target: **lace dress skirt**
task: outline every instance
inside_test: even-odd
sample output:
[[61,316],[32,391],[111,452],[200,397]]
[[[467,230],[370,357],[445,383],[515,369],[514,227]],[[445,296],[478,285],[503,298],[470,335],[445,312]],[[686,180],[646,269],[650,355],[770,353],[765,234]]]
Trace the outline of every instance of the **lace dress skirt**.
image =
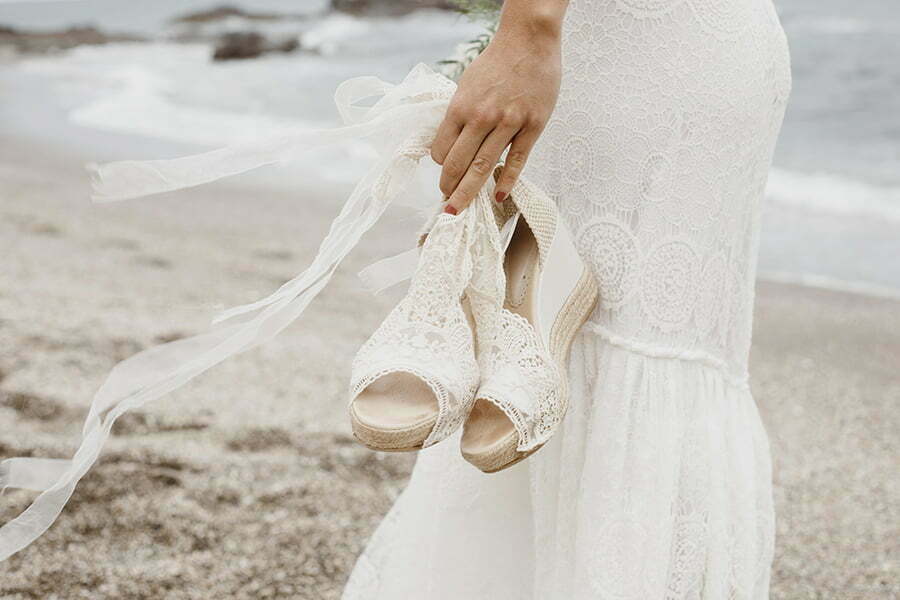
[[392,600],[412,598],[435,600],[696,600],[767,599],[774,533],[770,456],[767,437],[748,387],[747,373],[761,199],[790,88],[789,60],[785,38],[770,0],[572,0],[563,28],[564,77],[559,103],[527,166],[527,175],[555,198],[578,247],[599,281],[602,301],[574,342],[570,363],[571,408],[555,438],[531,458],[499,474],[483,475],[460,458],[457,436],[420,453],[410,482],[361,554],[344,591],[345,600]]

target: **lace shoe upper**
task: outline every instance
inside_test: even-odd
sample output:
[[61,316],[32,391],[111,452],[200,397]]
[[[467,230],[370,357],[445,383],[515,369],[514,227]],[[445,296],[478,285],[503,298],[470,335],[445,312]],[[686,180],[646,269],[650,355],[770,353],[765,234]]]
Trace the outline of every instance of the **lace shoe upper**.
[[518,435],[518,450],[525,451],[535,448],[550,438],[565,413],[565,395],[561,390],[565,384],[558,367],[541,335],[527,319],[504,308],[504,300],[509,300],[503,265],[507,239],[515,228],[517,218],[525,220],[536,241],[538,269],[545,263],[557,223],[556,208],[552,201],[520,178],[508,200],[500,205],[494,204],[489,237],[497,242],[491,255],[476,267],[472,280],[483,282],[482,288],[491,290],[490,301],[483,301],[481,310],[475,312],[478,347],[478,358],[481,380],[476,397],[488,400],[502,410],[514,425]]
[[479,377],[474,352],[473,334],[460,300],[471,278],[473,261],[469,248],[471,236],[469,219],[440,214],[435,220],[423,243],[419,261],[406,295],[362,347],[353,360],[351,382],[351,399],[355,397],[374,381],[390,373],[405,372],[413,374],[427,383],[435,394],[439,411],[435,426],[422,446],[428,446],[442,440],[460,426],[472,404]]

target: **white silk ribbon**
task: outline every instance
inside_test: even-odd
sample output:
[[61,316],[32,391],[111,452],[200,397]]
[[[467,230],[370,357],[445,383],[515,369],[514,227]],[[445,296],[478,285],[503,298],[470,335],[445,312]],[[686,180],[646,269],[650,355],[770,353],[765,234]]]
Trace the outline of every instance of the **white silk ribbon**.
[[[337,89],[334,100],[346,125],[332,129],[296,130],[271,138],[227,147],[197,155],[169,160],[116,162],[95,167],[94,199],[99,202],[133,198],[194,186],[270,164],[299,158],[313,149],[347,140],[367,140],[378,153],[373,165],[356,186],[332,224],[309,268],[263,300],[228,310],[217,316],[209,332],[146,349],[116,365],[96,394],[84,425],[80,445],[71,459],[10,458],[0,462],[0,488],[17,487],[41,492],[23,513],[0,527],[0,561],[30,544],[54,523],[79,481],[97,459],[116,419],[127,411],[164,396],[225,359],[267,341],[296,319],[328,282],[338,265],[394,200],[402,195],[413,179],[419,159],[426,155],[456,87],[453,82],[420,63],[396,86],[372,77],[360,77],[343,82]],[[384,271],[389,262],[368,271],[373,286],[382,288],[393,279]],[[359,101],[379,96],[372,106],[358,106]],[[412,254],[399,259],[408,273]]]
[[378,294],[391,287],[411,278],[418,264],[419,248],[415,247],[398,254],[379,260],[360,271],[358,275],[365,289],[374,294]]

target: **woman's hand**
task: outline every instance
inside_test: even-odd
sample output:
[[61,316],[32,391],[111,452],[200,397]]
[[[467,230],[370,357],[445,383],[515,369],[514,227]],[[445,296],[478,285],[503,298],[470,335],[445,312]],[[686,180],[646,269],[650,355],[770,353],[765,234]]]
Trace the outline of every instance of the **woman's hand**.
[[499,28],[493,40],[465,71],[432,146],[431,156],[442,168],[439,188],[449,200],[445,211],[455,214],[467,206],[486,182],[505,149],[510,147],[495,193],[497,202],[505,199],[523,168],[532,148],[546,124],[556,104],[561,76],[559,29],[566,4],[558,0],[549,0],[551,10],[537,16],[529,5],[538,3],[506,0]]

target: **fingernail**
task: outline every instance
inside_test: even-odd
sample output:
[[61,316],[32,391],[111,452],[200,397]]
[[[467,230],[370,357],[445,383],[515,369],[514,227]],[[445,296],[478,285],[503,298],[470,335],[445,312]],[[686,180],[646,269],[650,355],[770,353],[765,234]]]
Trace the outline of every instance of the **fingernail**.
[[457,215],[458,213],[457,209],[453,206],[452,205],[448,205],[444,207],[444,212],[452,215]]
[[502,202],[506,199],[507,193],[503,191],[497,191],[495,195],[496,202]]

